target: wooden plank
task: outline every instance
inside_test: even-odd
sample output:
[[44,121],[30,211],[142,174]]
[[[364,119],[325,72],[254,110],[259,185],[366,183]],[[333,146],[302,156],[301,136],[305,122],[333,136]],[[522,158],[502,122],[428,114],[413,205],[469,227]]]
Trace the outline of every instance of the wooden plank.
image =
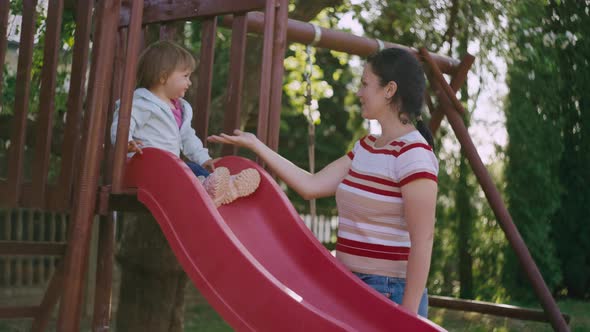
[[0,255],[13,256],[32,256],[36,255],[57,256],[64,255],[67,245],[66,243],[42,242],[20,241],[0,241]]
[[45,208],[45,204],[46,184],[48,176],[52,133],[53,117],[55,109],[55,93],[59,50],[61,50],[61,42],[60,37],[63,7],[63,0],[51,0],[48,4],[47,20],[43,60],[43,66],[41,72],[41,84],[39,104],[39,114],[36,122],[37,130],[34,161],[32,167],[32,184],[33,186],[32,207],[41,209]]
[[0,319],[17,318],[28,318],[33,317],[37,314],[38,310],[37,306],[16,306],[14,307],[0,307]]
[[[230,62],[229,77],[227,89],[227,98],[224,117],[224,133],[232,133],[234,129],[240,129],[240,119],[242,104],[242,97],[246,47],[247,25],[246,15],[236,15],[232,24],[232,34],[230,56]],[[223,145],[222,150],[222,155],[231,155],[236,153],[237,149],[234,145]]]
[[268,122],[270,99],[270,95],[272,67],[272,61],[264,61],[264,59],[271,59],[272,57],[273,37],[275,17],[275,0],[267,0],[265,9],[264,22],[262,61],[260,81],[259,109],[257,131],[257,136],[264,144],[268,144]]
[[143,11],[143,1],[134,1],[131,10],[131,22],[129,29],[127,40],[128,41],[125,59],[125,65],[123,69],[121,99],[116,139],[116,143],[114,149],[114,157],[112,173],[112,190],[117,193],[121,191],[128,144],[128,137],[131,118],[131,110],[133,95],[136,83],[136,70],[140,47],[141,47],[141,19]]
[[103,176],[103,183],[112,183],[114,162],[114,146],[111,141],[110,136],[110,128],[113,121],[116,100],[120,100],[123,75],[123,69],[125,66],[125,48],[128,32],[127,34],[128,28],[122,28],[118,30],[113,70],[114,76],[111,87],[109,100],[110,100],[107,118],[107,125],[105,129],[105,137],[108,137],[105,141],[105,157],[106,155],[105,166]]
[[11,137],[11,144],[9,150],[7,189],[3,201],[9,206],[16,207],[21,193],[21,187],[22,181],[26,123],[29,104],[30,85],[32,65],[33,47],[35,32],[36,0],[23,0],[23,12],[16,81],[14,114],[12,126],[13,130]]
[[269,118],[268,137],[269,147],[275,151],[278,151],[280,131],[280,117],[282,109],[281,103],[283,86],[284,62],[287,40],[288,1],[284,0],[279,0],[280,4],[277,11],[277,18],[275,21],[275,32],[273,49],[270,105]]
[[[7,31],[9,14],[9,8],[10,0],[0,0],[0,63],[5,63],[5,57],[8,41],[8,35]],[[2,111],[2,107],[3,103],[2,104],[3,74],[4,70],[0,70],[0,112]]]
[[[232,0],[201,0],[179,1],[172,2],[168,0],[146,0],[144,3],[144,12],[142,24],[148,24],[182,20],[189,20],[211,16],[217,16],[232,13],[242,13],[257,10],[261,10],[265,5],[265,0],[242,0],[238,1]],[[127,6],[122,7],[119,26],[128,26],[130,21],[130,11],[128,5],[129,1],[126,2]]]
[[198,79],[197,92],[192,103],[194,112],[192,127],[195,128],[198,137],[202,139],[204,145],[206,145],[205,137],[207,137],[210,111],[211,96],[213,72],[213,65],[215,49],[215,42],[217,26],[217,21],[215,17],[211,17],[203,20],[202,31],[202,37],[200,57],[200,62],[198,70]]
[[66,107],[67,113],[63,143],[60,173],[58,179],[58,190],[55,195],[52,195],[52,200],[55,200],[53,205],[63,211],[70,206],[72,190],[72,185],[74,181],[74,169],[75,165],[78,161],[80,142],[80,130],[85,88],[91,26],[92,8],[93,1],[79,1],[77,5],[75,39],[73,50],[72,72]]

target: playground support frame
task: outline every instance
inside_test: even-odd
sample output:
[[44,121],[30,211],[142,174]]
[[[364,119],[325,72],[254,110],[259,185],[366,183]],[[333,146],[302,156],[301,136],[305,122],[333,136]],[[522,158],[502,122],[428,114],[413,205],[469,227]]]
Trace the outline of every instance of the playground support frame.
[[[543,279],[530,253],[518,231],[506,207],[503,202],[500,194],[481,159],[464,123],[458,112],[442,107],[445,114],[463,149],[496,217],[500,222],[501,226],[527,275],[533,286],[534,290],[542,305],[555,331],[569,331],[567,324]],[[453,90],[445,80],[441,71],[426,49],[421,47],[420,54],[430,69],[430,82],[435,85],[435,89],[442,99],[444,94],[452,103],[455,109],[462,113],[466,112],[461,103],[457,98]]]

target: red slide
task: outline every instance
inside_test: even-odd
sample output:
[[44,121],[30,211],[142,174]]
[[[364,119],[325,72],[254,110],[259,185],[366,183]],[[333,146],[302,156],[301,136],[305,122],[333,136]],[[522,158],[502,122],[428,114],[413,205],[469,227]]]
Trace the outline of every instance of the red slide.
[[406,311],[366,285],[347,270],[315,239],[275,181],[253,161],[239,157],[225,157],[216,165],[228,167],[233,175],[243,168],[257,168],[261,174],[260,187],[254,194],[217,209],[199,182],[187,166],[173,154],[152,148],[145,148],[142,155],[136,155],[127,165],[125,181],[128,187],[137,188],[138,198],[154,215],[180,263],[195,285],[219,314],[237,331],[445,331],[429,321]]

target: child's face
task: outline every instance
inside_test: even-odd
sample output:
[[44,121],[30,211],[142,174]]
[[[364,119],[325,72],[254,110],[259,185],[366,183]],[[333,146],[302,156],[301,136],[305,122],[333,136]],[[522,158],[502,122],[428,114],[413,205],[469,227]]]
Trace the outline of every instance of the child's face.
[[164,91],[169,99],[177,99],[183,97],[191,84],[190,78],[192,71],[188,69],[177,70],[178,69],[170,74],[163,85]]

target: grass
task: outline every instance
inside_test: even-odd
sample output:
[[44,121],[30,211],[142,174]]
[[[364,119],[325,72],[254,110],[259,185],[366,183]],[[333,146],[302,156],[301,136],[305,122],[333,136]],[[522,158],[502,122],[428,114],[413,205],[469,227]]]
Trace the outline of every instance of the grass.
[[[429,318],[451,332],[459,331],[480,332],[547,332],[554,331],[549,323],[524,321],[482,314],[435,308],[429,308]],[[233,331],[206,302],[206,301],[196,294],[192,303],[188,302],[185,318],[185,332],[225,332]],[[590,301],[563,300],[558,302],[560,309],[571,316],[570,327],[572,332],[590,332]]]
[[[490,332],[552,332],[551,324],[545,323],[524,321],[474,313],[435,308],[430,308],[429,318],[449,331]],[[185,332],[229,332],[234,330],[213,310],[199,293],[192,286],[187,290],[185,320]],[[570,328],[572,332],[590,332],[590,301],[566,300],[558,301],[560,309],[571,316]],[[29,330],[31,320],[0,320],[0,332],[24,332]],[[88,326],[88,320],[83,320],[82,324]],[[90,331],[87,327],[82,331]],[[114,331],[113,325],[110,330]]]

